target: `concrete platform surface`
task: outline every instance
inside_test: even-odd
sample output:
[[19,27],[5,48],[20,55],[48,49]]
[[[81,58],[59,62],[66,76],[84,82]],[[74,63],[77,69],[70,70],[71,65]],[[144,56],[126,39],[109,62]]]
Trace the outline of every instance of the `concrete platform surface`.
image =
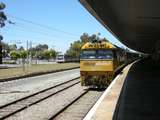
[[133,65],[129,71],[128,75],[127,76],[118,102],[117,105],[113,120],[160,120],[160,66],[156,63],[152,61],[148,60],[141,60]]
[[84,120],[160,120],[160,68],[160,64],[156,63],[155,62],[150,60],[145,59],[134,63],[131,67],[131,65],[126,67],[123,71],[123,74],[122,74],[115,78],[115,79],[107,89],[99,100],[91,110],[85,118]]
[[125,79],[130,67],[131,67],[131,64],[129,65],[123,69],[122,73],[117,76],[106,90],[99,100],[97,102],[89,112],[85,118],[83,119],[86,120],[112,120],[113,116],[116,106],[120,93],[122,87]]

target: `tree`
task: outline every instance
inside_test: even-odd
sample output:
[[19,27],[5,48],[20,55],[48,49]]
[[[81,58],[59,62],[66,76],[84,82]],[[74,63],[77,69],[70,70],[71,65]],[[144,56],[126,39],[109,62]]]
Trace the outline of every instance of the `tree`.
[[20,54],[20,58],[24,59],[27,58],[27,52],[29,51],[23,50],[19,52]]
[[67,51],[65,55],[71,57],[75,58],[79,58],[80,56],[80,51],[83,43],[79,40],[78,41],[74,41],[74,43],[70,45],[70,47]]
[[49,48],[47,44],[40,44],[35,47],[31,47],[33,48],[29,49],[29,51],[32,51],[32,56],[37,58],[40,59],[44,59],[44,51],[47,50],[49,49],[47,48]]
[[90,36],[89,39],[90,42],[96,42],[97,41],[97,37],[96,34],[94,34]]
[[36,51],[40,51],[47,50],[49,48],[47,44],[40,44],[35,47]]
[[79,58],[80,56],[81,47],[87,42],[93,42],[100,41],[104,41],[108,42],[109,41],[105,38],[99,38],[100,33],[97,34],[99,35],[93,34],[91,36],[86,33],[83,33],[80,38],[80,40],[75,41],[72,43],[70,45],[69,49],[67,50],[65,55],[73,58]]
[[50,49],[50,54],[51,58],[54,58],[55,59],[57,55],[57,53],[54,49]]
[[19,51],[23,51],[24,49],[24,47],[22,46],[17,50]]
[[0,5],[0,26],[1,28],[5,26],[5,22],[7,19],[7,18],[3,11],[2,10],[6,7],[4,3],[1,2]]
[[89,37],[88,33],[83,33],[83,35],[81,35],[80,40],[81,38],[81,42],[85,43],[89,41]]
[[16,51],[11,51],[10,53],[11,59],[16,60],[19,58],[20,58],[20,54]]
[[11,44],[13,45],[9,45],[10,51],[16,51],[17,49],[17,45],[15,44]]
[[48,50],[44,50],[43,53],[43,58],[48,60],[49,62],[49,59],[57,57],[56,56],[56,51],[52,49]]
[[43,51],[36,51],[35,56],[37,57],[35,58],[42,59],[43,59]]
[[1,43],[2,45],[2,57],[8,57],[10,52],[10,49],[8,44],[3,42]]
[[43,53],[43,57],[49,61],[50,57],[51,59],[50,51],[48,50],[44,50]]
[[29,49],[29,51],[32,51],[32,56],[37,58],[40,59],[45,59],[49,60],[51,58],[55,58],[57,54],[57,53],[54,49],[50,49],[49,51],[48,47],[49,48],[47,44],[40,44],[35,47],[31,47],[33,48]]
[[[3,11],[2,10],[6,7],[4,3],[0,3],[0,28],[4,27],[5,26],[5,22],[7,19],[7,18]],[[1,41],[3,38],[0,34],[0,64],[2,64],[2,46]]]

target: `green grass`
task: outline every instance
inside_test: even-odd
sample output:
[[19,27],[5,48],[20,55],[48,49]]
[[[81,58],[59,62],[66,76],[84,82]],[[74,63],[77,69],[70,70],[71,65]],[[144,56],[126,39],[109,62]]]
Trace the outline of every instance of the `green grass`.
[[27,75],[29,75],[33,73],[46,72],[59,70],[72,68],[77,67],[79,67],[79,63],[64,63],[60,64],[40,64],[34,65],[36,64],[27,67],[26,66],[24,71],[22,67],[17,68],[1,69],[0,70],[0,79],[8,78],[13,77],[17,77]]

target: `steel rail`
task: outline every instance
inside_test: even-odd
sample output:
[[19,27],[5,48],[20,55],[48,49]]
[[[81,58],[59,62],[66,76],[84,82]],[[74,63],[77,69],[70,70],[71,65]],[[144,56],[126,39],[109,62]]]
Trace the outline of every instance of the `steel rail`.
[[[2,106],[0,106],[0,120],[2,120],[11,116],[29,107],[46,99],[53,96],[54,95],[71,87],[81,82],[77,79],[81,78],[79,77],[72,79],[62,83],[56,85],[45,89],[37,92],[33,94],[27,96],[16,100],[12,102],[6,104]],[[45,93],[46,91],[46,93],[50,90],[61,87],[64,85],[67,85],[65,84],[69,84],[69,85],[55,92],[49,94],[45,94],[47,95],[37,100],[35,99],[36,97],[36,95],[40,95]],[[21,106],[20,107],[15,109],[16,110],[11,111],[13,110],[9,109],[9,107],[13,108],[11,107],[17,104]],[[26,101],[32,98],[35,98],[31,100],[35,101],[30,103],[28,101]],[[3,115],[3,112],[8,112],[6,111],[9,110],[9,112],[7,113],[4,114],[6,115]],[[72,83],[71,85],[68,83]],[[23,103],[21,104],[19,103]]]
[[89,90],[88,89],[86,90],[74,99],[68,104],[63,107],[63,108],[52,115],[48,120],[52,120],[57,117],[57,116],[63,112],[69,107],[76,102],[82,97],[86,94],[87,94]]

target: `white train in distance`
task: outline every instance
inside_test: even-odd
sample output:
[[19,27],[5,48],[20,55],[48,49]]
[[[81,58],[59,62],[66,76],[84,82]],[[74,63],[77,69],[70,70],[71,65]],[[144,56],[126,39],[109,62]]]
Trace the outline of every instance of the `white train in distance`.
[[68,56],[63,55],[65,54],[58,54],[56,57],[56,62],[59,63],[73,62],[79,62],[81,60],[79,58],[75,58]]

